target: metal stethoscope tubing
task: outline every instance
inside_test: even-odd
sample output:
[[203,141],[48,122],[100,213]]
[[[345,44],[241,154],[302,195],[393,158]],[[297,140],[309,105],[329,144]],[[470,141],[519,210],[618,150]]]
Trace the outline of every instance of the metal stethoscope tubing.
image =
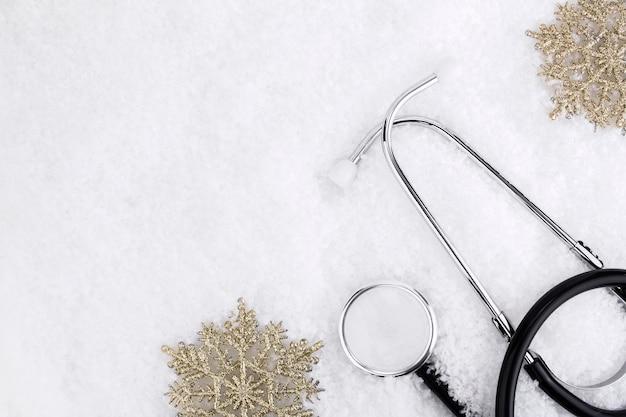
[[[509,342],[515,341],[515,358],[510,353],[512,344],[506,354],[519,366],[517,372],[507,371],[510,375],[515,374],[515,382],[523,361],[532,377],[538,380],[540,385],[553,399],[576,415],[583,417],[592,416],[626,416],[626,410],[601,410],[584,402],[572,394],[565,387],[583,390],[596,389],[610,384],[620,379],[626,372],[626,364],[612,377],[602,383],[587,387],[577,387],[558,380],[536,353],[532,352],[522,343],[524,334],[518,334],[512,325],[439,225],[435,218],[415,190],[399,165],[393,153],[391,132],[394,126],[409,124],[430,128],[458,145],[516,197],[526,207],[593,269],[589,274],[602,271],[603,263],[583,242],[574,239],[514,186],[452,131],[434,120],[419,116],[409,116],[397,117],[397,113],[406,102],[438,81],[435,74],[432,74],[405,91],[390,107],[382,124],[370,131],[349,157],[349,161],[355,165],[379,137],[381,140],[384,154],[387,162],[399,183],[466,278],[492,316],[492,322],[505,339]],[[616,286],[620,284],[599,285],[617,288],[610,289],[625,302],[624,291]],[[568,299],[575,295],[570,291],[564,291],[569,295]],[[626,274],[623,270],[611,270],[615,272]],[[498,417],[513,415],[498,413]],[[561,291],[561,287],[557,286],[552,290]],[[556,385],[561,389],[547,389]],[[514,400],[514,387],[512,400]]]

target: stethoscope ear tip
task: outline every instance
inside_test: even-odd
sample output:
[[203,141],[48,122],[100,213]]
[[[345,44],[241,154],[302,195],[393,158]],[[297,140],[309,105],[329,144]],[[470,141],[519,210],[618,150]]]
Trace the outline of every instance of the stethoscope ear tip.
[[451,56],[446,56],[436,61],[432,67],[434,67],[433,74],[437,80],[444,80],[446,83],[455,82],[455,80],[461,81],[465,79],[463,72],[463,66],[459,64],[458,60]]
[[330,170],[328,174],[329,179],[338,186],[342,188],[346,188],[350,186],[356,176],[357,167],[356,164],[348,159],[342,159],[335,164]]

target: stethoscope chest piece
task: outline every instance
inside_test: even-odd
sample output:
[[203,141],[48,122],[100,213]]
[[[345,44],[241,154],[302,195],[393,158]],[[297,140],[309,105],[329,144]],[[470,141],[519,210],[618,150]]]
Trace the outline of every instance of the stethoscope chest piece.
[[385,282],[366,286],[356,291],[347,302],[341,314],[339,329],[342,346],[349,359],[359,368],[371,374],[379,376],[399,376],[413,372],[425,363],[433,350],[437,334],[436,322],[432,310],[423,296],[413,288],[399,282]]

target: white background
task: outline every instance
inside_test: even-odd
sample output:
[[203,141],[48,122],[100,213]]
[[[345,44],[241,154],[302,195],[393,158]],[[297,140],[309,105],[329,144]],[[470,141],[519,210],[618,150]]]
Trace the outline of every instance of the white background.
[[[536,76],[543,58],[525,31],[553,21],[553,2],[445,1],[133,1],[2,1],[0,5],[0,416],[175,416],[164,395],[175,377],[160,346],[194,342],[201,323],[225,321],[241,296],[257,311],[260,323],[282,320],[291,338],[326,342],[313,375],[326,390],[312,406],[318,416],[442,416],[447,412],[415,378],[378,379],[362,373],[346,360],[337,337],[337,320],[344,302],[359,287],[374,281],[398,279],[420,289],[437,313],[441,336],[434,353],[458,397],[486,416],[493,415],[498,370],[506,346],[491,325],[487,313],[390,176],[378,145],[372,149],[351,189],[342,190],[327,180],[326,171],[376,125],[397,94],[432,71],[442,70],[440,83],[414,100],[407,111],[424,114],[449,125],[576,238],[587,242],[611,267],[625,266],[626,140],[615,127],[597,132],[582,118],[550,120],[552,88]],[[563,279],[587,269],[566,248],[451,145],[423,131],[403,129],[396,138],[398,156],[409,176],[514,324],[543,292]],[[599,293],[584,297],[555,319],[534,346],[565,377],[590,382],[615,370],[626,358],[626,320],[614,300]],[[516,410],[525,417],[567,415],[522,375]],[[624,384],[594,398],[600,405],[624,408]]]

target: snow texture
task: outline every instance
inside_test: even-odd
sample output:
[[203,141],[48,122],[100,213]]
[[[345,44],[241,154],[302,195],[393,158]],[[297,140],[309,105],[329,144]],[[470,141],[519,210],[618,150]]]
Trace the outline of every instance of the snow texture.
[[[486,311],[390,175],[378,144],[365,158],[351,187],[343,190],[328,180],[327,173],[379,121],[397,94],[432,71],[441,70],[441,82],[412,101],[406,110],[440,120],[459,134],[576,238],[584,240],[611,267],[625,267],[626,140],[617,129],[597,130],[582,118],[549,120],[551,88],[536,76],[542,59],[525,31],[553,21],[554,3],[536,0],[512,2],[424,1],[178,1],[88,2],[0,1],[0,393],[0,417],[176,415],[164,394],[175,377],[160,346],[194,342],[201,322],[223,322],[241,297],[257,311],[260,324],[281,319],[290,337],[325,341],[314,376],[325,390],[313,406],[318,416],[442,416],[448,413],[416,377],[376,378],[355,369],[342,352],[336,327],[343,304],[357,287],[380,280],[399,280],[419,289],[436,311],[440,335],[434,354],[457,396],[486,417],[493,415],[497,375],[506,345],[492,326]],[[496,300],[516,325],[538,297],[557,282],[587,269],[569,250],[454,147],[429,132],[408,128],[396,131],[397,156],[411,179]],[[571,302],[542,332],[534,346],[562,377],[581,382],[596,382],[626,361],[626,316],[615,300],[598,291]],[[522,374],[518,387],[517,415],[534,417],[567,415]],[[592,397],[597,404],[623,408],[626,383]]]

